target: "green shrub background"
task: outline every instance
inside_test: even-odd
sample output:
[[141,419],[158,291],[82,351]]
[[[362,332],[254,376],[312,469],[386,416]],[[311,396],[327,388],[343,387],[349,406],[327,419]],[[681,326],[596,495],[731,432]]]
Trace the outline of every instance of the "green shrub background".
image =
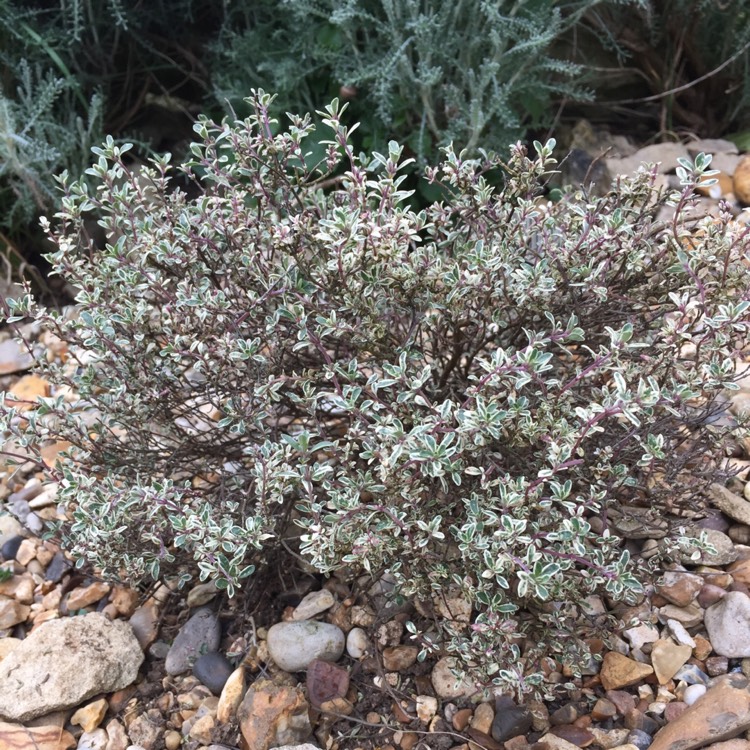
[[[27,257],[39,252],[35,218],[54,207],[54,174],[65,168],[78,175],[90,158],[89,149],[106,133],[136,142],[141,156],[168,150],[182,155],[189,141],[191,123],[198,112],[245,114],[243,101],[252,87],[277,92],[276,115],[289,111],[314,112],[340,93],[351,98],[350,122],[361,122],[356,148],[384,150],[390,138],[402,143],[420,164],[437,161],[440,146],[494,149],[503,154],[508,144],[583,114],[617,130],[637,128],[646,139],[656,131],[683,131],[711,137],[747,129],[750,96],[747,48],[750,32],[745,1],[672,0],[667,4],[635,0],[577,0],[571,3],[548,0],[429,2],[425,0],[242,0],[225,4],[196,0],[165,0],[144,4],[82,0],[58,4],[4,0],[0,5],[0,223],[7,242]],[[674,88],[683,90],[647,103],[638,100]]]

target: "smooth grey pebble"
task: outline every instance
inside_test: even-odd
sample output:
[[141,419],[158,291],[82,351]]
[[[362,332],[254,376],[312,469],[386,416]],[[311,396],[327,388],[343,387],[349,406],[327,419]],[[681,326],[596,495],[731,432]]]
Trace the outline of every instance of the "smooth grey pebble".
[[234,670],[232,664],[220,652],[208,652],[198,658],[193,666],[193,675],[216,696],[220,695],[228,679]]
[[45,572],[45,580],[55,583],[59,582],[63,576],[72,566],[71,562],[66,559],[62,552],[57,552],[52,559]]
[[16,535],[7,540],[2,546],[0,553],[4,560],[13,560],[15,557],[21,544],[24,539],[24,537],[20,535]]
[[218,618],[210,607],[204,607],[197,610],[183,626],[178,633],[166,657],[165,664],[165,669],[168,674],[174,676],[188,671],[194,662],[202,654],[217,650],[220,644],[221,630]]

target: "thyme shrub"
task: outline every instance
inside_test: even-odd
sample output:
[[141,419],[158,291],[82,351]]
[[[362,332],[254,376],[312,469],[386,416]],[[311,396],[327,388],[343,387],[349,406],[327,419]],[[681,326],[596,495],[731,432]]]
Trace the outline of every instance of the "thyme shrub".
[[[51,439],[70,441],[70,458],[56,469],[70,520],[60,531],[67,549],[111,578],[213,579],[232,596],[272,549],[291,544],[319,571],[388,572],[399,596],[426,600],[449,590],[471,604],[471,622],[443,620],[429,633],[414,632],[426,649],[455,653],[473,674],[522,692],[540,684],[545,654],[578,666],[587,631],[581,601],[592,593],[631,603],[641,595],[648,570],[625,549],[614,522],[633,507],[666,516],[689,507],[714,474],[709,454],[721,448],[709,420],[716,396],[731,386],[748,327],[747,233],[724,216],[698,226],[686,217],[695,183],[710,174],[706,157],[681,166],[682,191],[659,193],[648,170],[620,183],[604,198],[571,193],[555,204],[539,199],[544,181],[554,166],[553,143],[537,144],[535,157],[513,145],[507,164],[492,155],[470,160],[450,149],[425,178],[442,186],[445,198],[415,213],[402,186],[402,149],[392,141],[387,154],[355,155],[336,101],[320,114],[329,131],[323,161],[311,167],[306,156],[314,129],[309,117],[293,117],[281,133],[268,114],[273,98],[258,91],[250,118],[230,124],[200,119],[191,162],[173,169],[167,155],[134,172],[127,164],[126,148],[107,141],[87,175],[94,183],[61,179],[66,194],[50,235],[57,248],[49,257],[56,270],[79,289],[73,314],[42,308],[28,295],[10,302],[11,321],[33,317],[69,344],[68,362],[38,365],[54,389],[29,412],[5,408],[4,427],[32,451]],[[85,228],[93,212],[109,238],[104,249],[95,247]],[[171,183],[176,172],[194,183],[190,196]],[[676,208],[673,221],[656,218],[667,203]],[[491,187],[488,172],[502,172],[502,188]]]

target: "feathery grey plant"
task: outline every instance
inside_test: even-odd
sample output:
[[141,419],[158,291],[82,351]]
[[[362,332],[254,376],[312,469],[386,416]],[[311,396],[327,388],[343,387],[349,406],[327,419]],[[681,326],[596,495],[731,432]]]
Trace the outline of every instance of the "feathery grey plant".
[[0,227],[9,228],[29,220],[41,211],[49,211],[54,205],[58,195],[54,174],[66,168],[79,172],[87,167],[89,148],[101,139],[101,98],[95,95],[89,103],[86,119],[76,114],[71,83],[22,60],[18,66],[18,85],[14,98],[0,90],[0,221]]
[[561,6],[556,0],[522,0],[489,3],[482,0],[459,0],[449,3],[426,3],[421,0],[284,0],[268,3],[239,4],[228,14],[224,29],[215,44],[214,82],[218,99],[240,104],[250,86],[262,86],[280,93],[280,105],[286,109],[319,107],[341,86],[359,91],[354,105],[366,131],[365,147],[385,147],[390,136],[398,139],[415,153],[419,162],[437,157],[439,147],[452,142],[473,152],[479,145],[503,151],[526,130],[553,121],[555,98],[590,99],[590,92],[581,83],[581,66],[555,56],[552,46],[586,14],[604,3],[600,0],[581,0]]

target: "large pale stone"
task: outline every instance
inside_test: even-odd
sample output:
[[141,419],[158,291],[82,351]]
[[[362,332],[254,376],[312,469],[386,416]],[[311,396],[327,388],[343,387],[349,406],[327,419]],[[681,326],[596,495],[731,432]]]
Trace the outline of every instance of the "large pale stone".
[[733,739],[750,727],[750,693],[747,689],[734,687],[730,679],[712,688],[679,716],[660,730],[654,738],[649,750],[694,750],[716,742]]
[[75,707],[97,694],[111,692],[128,687],[136,678],[144,656],[129,625],[122,620],[110,621],[101,613],[91,613],[87,615],[48,621],[33,631],[0,663],[0,718],[22,722],[57,710]]
[[739,658],[750,657],[750,598],[742,592],[728,592],[723,598],[706,610],[704,620],[713,649],[717,655],[733,658]]
[[268,630],[267,642],[269,653],[274,662],[282,669],[288,672],[303,671],[315,658],[334,662],[343,654],[345,638],[341,629],[331,624],[310,620],[297,622],[282,622],[274,625]]

